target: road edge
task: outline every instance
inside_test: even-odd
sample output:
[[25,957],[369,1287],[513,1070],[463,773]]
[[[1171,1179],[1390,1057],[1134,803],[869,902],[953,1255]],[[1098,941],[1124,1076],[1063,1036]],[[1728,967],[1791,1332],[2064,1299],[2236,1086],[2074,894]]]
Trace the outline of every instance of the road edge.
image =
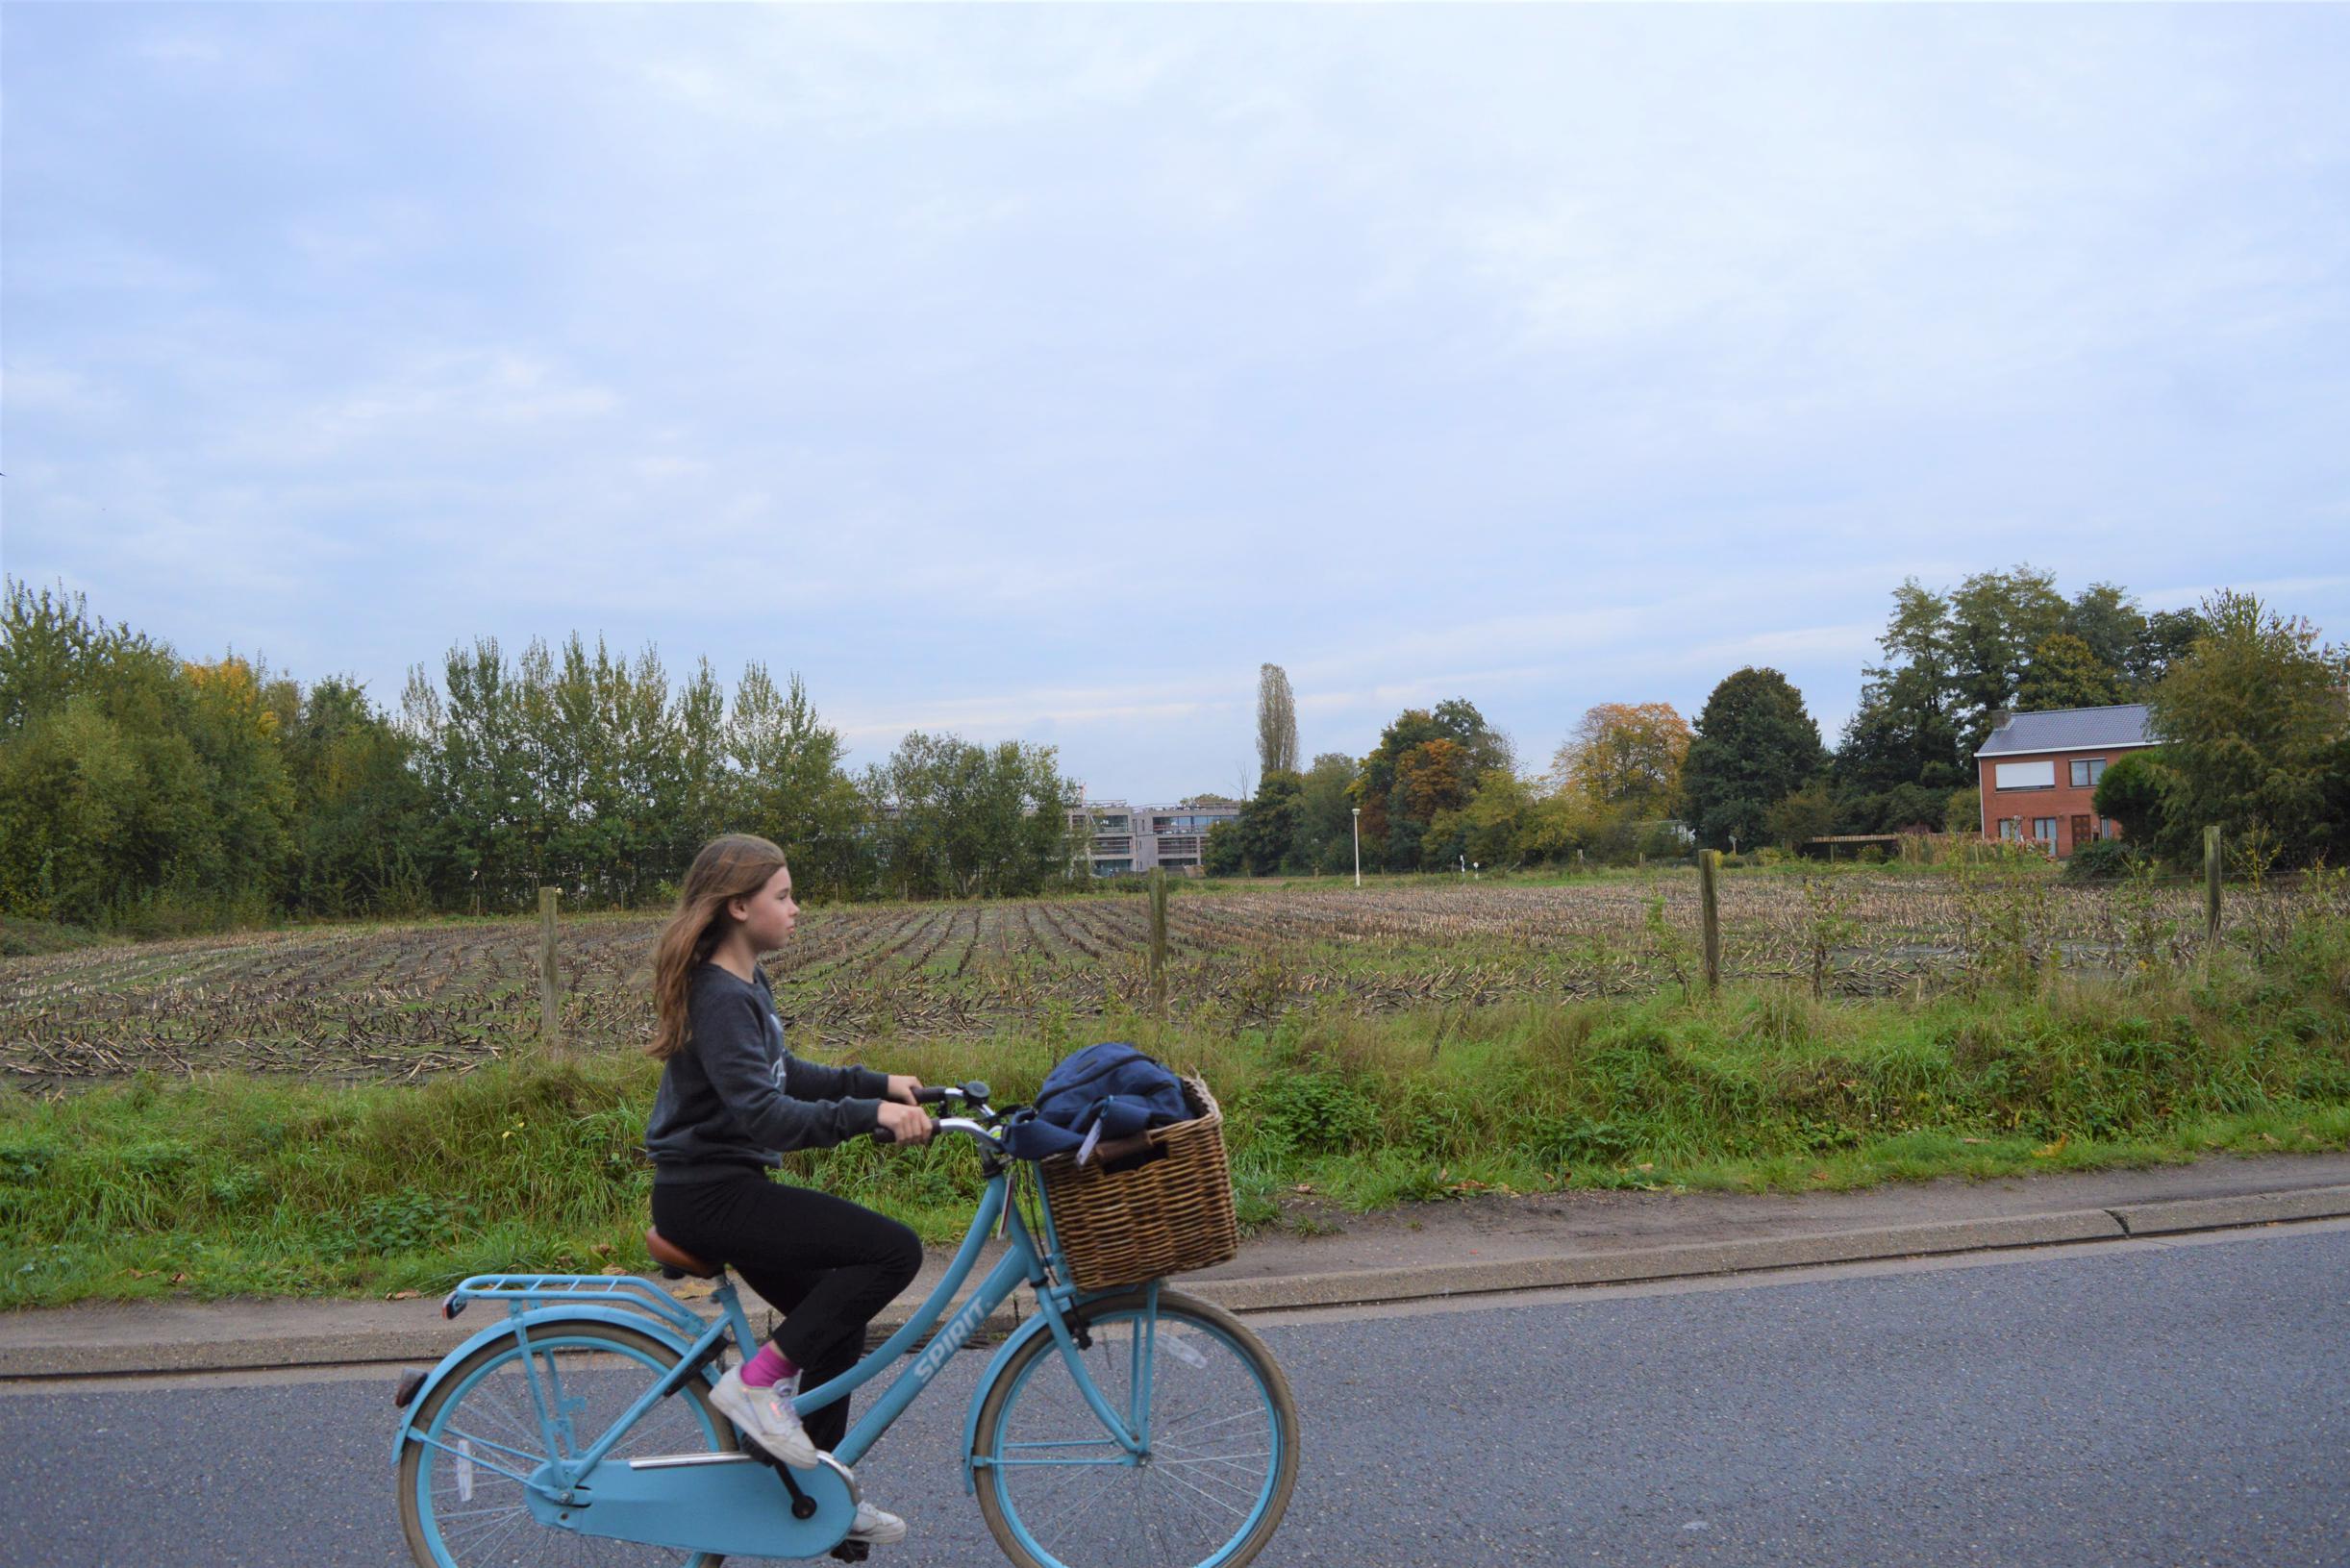
[[[1237,1279],[1197,1278],[1182,1281],[1181,1289],[1240,1313],[1363,1306],[1741,1274],[1830,1264],[2092,1243],[2350,1216],[2350,1183],[2207,1198],[2146,1202],[2009,1216],[1527,1257]],[[22,1385],[49,1381],[436,1361],[489,1320],[436,1321],[412,1329],[275,1333],[230,1339],[145,1340],[132,1345],[0,1344],[0,1383]],[[885,1332],[907,1321],[913,1303],[887,1307],[874,1326]],[[996,1313],[975,1339],[1010,1331],[1022,1314],[1011,1309]]]

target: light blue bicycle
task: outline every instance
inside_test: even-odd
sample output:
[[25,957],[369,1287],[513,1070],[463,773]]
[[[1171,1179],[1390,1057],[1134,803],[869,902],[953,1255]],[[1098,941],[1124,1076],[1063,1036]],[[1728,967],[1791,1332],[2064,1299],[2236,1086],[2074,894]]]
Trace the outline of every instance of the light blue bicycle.
[[[402,1524],[416,1563],[432,1568],[527,1563],[710,1567],[729,1556],[863,1558],[865,1546],[845,1539],[859,1503],[853,1467],[989,1315],[1026,1282],[1038,1311],[996,1351],[977,1384],[960,1446],[963,1481],[1006,1556],[1024,1568],[1238,1568],[1255,1556],[1277,1530],[1295,1481],[1299,1422],[1287,1380],[1260,1339],[1226,1310],[1151,1282],[1112,1293],[1086,1293],[1062,1283],[1067,1265],[1038,1182],[1041,1245],[1012,1193],[1023,1165],[1003,1152],[984,1083],[922,1092],[934,1103],[955,1096],[967,1113],[938,1125],[981,1146],[987,1190],[948,1273],[908,1323],[841,1376],[796,1397],[802,1415],[843,1398],[910,1354],[914,1358],[817,1468],[793,1471],[744,1443],[708,1399],[730,1349],[738,1357],[757,1346],[730,1277],[647,1234],[666,1277],[710,1276],[720,1313],[709,1324],[659,1285],[634,1277],[492,1275],[467,1278],[443,1304],[451,1318],[475,1300],[503,1303],[507,1313],[426,1372],[402,1378],[394,1451]],[[968,1301],[932,1334],[1000,1221],[1010,1246]]]

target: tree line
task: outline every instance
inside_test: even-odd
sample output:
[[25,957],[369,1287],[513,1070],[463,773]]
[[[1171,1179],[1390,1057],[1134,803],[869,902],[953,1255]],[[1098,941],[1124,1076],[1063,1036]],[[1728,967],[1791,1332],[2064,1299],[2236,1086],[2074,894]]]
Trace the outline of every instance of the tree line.
[[510,911],[529,907],[543,883],[588,906],[636,907],[662,899],[702,842],[723,830],[761,833],[790,849],[796,885],[815,897],[1019,894],[1068,871],[1067,809],[1076,800],[1050,746],[911,734],[885,761],[851,772],[838,733],[822,722],[796,674],[780,682],[754,661],[729,690],[705,660],[675,680],[651,647],[629,659],[574,635],[558,647],[535,639],[515,658],[491,638],[450,649],[438,672],[413,669],[394,710],[346,678],[306,684],[237,657],[188,661],[154,638],[90,614],[86,599],[9,582],[0,608],[0,914],[145,933],[208,929],[284,916]]
[[[547,883],[588,905],[633,908],[662,899],[701,842],[722,830],[757,832],[788,846],[799,886],[815,897],[1016,896],[1082,872],[1085,854],[1066,825],[1077,797],[1050,746],[910,734],[887,759],[855,771],[799,679],[749,663],[730,689],[704,660],[674,679],[652,647],[629,658],[575,635],[511,654],[486,637],[412,671],[395,708],[338,676],[308,684],[234,656],[204,662],[90,613],[83,598],[7,581],[0,606],[0,914],[144,932],[206,929],[290,916],[518,910]],[[1713,688],[1692,724],[1663,701],[1594,706],[1542,766],[1531,767],[1466,697],[1399,713],[1365,756],[1325,752],[1301,769],[1294,696],[1278,665],[1260,670],[1258,789],[1206,842],[1207,870],[1234,874],[1412,870],[1595,863],[1912,828],[1976,831],[1972,755],[1999,712],[2145,701],[2160,746],[2107,769],[2096,802],[2137,849],[2190,859],[2206,823],[2268,845],[2283,863],[2350,860],[2350,657],[2252,595],[2221,591],[2195,610],[2147,611],[2109,583],[2063,599],[2050,575],[2023,567],[1974,575],[1948,591],[1903,584],[1851,718],[1831,749],[1793,684],[1772,668],[1738,669]]]
[[1464,698],[1400,714],[1366,758],[1325,753],[1302,775],[1279,760],[1298,754],[1286,678],[1266,665],[1260,707],[1261,784],[1237,820],[1211,833],[1207,867],[1221,874],[1328,873],[1351,869],[1359,822],[1362,866],[1383,871],[1628,861],[1701,846],[1730,850],[1793,846],[1828,834],[1979,830],[1974,756],[2001,713],[2145,702],[2157,746],[2107,770],[2096,808],[2122,824],[2132,851],[2191,859],[2207,823],[2269,845],[2282,863],[2350,860],[2350,659],[2309,625],[2243,593],[2222,590],[2195,609],[2144,610],[2124,587],[2100,582],[2065,599],[2050,574],[2026,566],[1976,574],[1942,591],[1909,579],[1899,588],[1854,713],[1831,748],[1797,689],[1776,669],[1744,667],[1716,684],[1691,725],[1667,702],[1606,703],[1590,709],[1542,770],[1522,771],[1510,745]]

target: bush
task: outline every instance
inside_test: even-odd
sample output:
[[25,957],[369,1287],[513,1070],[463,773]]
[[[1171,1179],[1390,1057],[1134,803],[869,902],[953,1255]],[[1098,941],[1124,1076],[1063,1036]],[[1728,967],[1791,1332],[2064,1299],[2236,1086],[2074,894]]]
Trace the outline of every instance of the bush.
[[1981,832],[1981,792],[1979,788],[1967,788],[1954,791],[1946,798],[1942,825],[1945,832],[1954,834],[1975,835]]
[[2097,814],[2120,822],[2125,841],[2140,845],[2160,843],[2166,825],[2164,768],[2159,751],[2140,751],[2115,760],[2104,770],[2091,799]]
[[2063,881],[2074,883],[2118,880],[2129,876],[2148,862],[2149,857],[2135,845],[2119,839],[2101,839],[2076,846],[2062,867]]

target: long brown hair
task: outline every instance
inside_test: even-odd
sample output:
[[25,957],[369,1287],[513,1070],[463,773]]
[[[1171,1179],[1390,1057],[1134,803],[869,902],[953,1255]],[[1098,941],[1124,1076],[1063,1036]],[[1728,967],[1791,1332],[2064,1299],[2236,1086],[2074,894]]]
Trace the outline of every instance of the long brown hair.
[[677,908],[658,937],[654,959],[654,984],[658,1022],[655,1037],[646,1049],[657,1059],[666,1060],[684,1047],[688,1032],[688,983],[693,967],[707,959],[726,934],[726,906],[731,900],[755,895],[787,862],[782,849],[768,839],[749,834],[725,834],[710,842],[697,855],[684,880]]

